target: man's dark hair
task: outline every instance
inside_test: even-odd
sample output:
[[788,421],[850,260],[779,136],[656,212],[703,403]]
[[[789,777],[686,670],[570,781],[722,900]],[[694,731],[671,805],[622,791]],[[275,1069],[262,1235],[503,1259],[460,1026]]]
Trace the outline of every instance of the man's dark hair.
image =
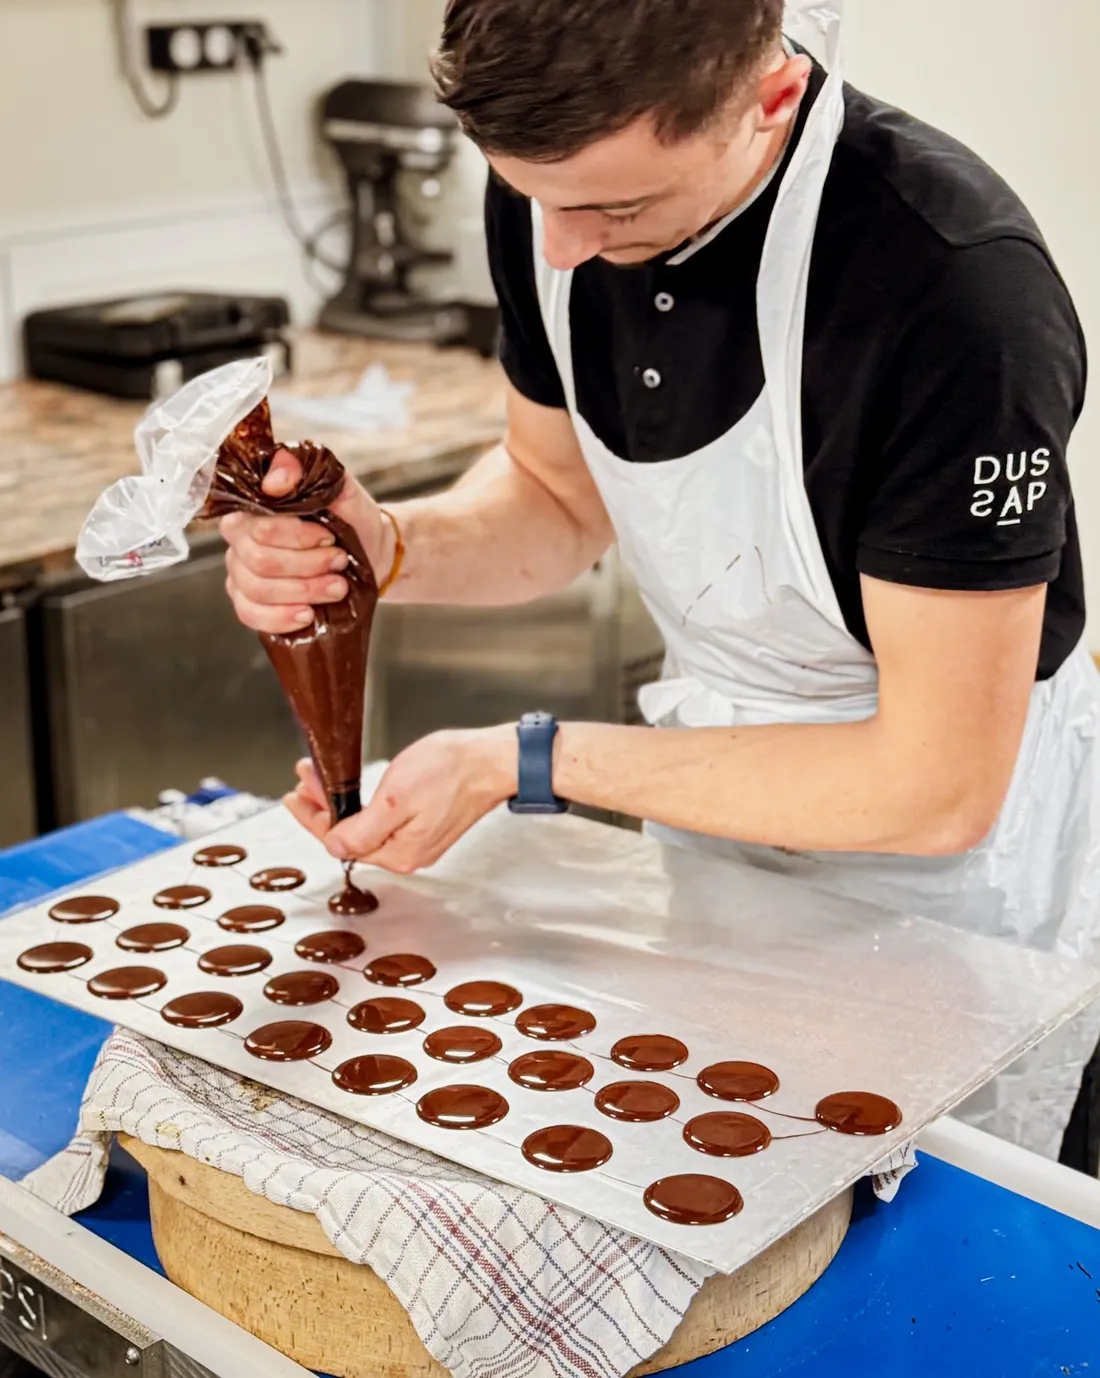
[[784,0],[449,0],[441,42],[431,63],[441,101],[456,113],[466,133],[486,151],[531,161],[557,161],[649,114],[659,137],[669,144],[702,131],[722,112],[780,38]]

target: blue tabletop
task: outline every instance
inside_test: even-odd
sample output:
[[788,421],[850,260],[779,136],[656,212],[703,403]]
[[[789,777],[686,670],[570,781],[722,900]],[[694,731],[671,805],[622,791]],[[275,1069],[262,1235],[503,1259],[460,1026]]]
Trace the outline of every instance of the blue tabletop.
[[[906,1179],[895,1202],[883,1206],[861,1183],[851,1229],[835,1261],[809,1293],[776,1320],[735,1345],[690,1366],[693,1378],[919,1378],[954,1374],[971,1378],[1100,1378],[1100,1232],[923,1154],[920,1168]],[[0,981],[0,1028],[5,1053],[0,1062],[0,1174],[18,1178],[65,1145],[75,1125],[81,1092],[108,1025],[35,994]],[[0,854],[0,910],[173,845],[172,837],[122,815],[114,815]],[[149,1224],[145,1176],[133,1161],[116,1149],[104,1194],[97,1206],[77,1217],[85,1226],[159,1271]]]

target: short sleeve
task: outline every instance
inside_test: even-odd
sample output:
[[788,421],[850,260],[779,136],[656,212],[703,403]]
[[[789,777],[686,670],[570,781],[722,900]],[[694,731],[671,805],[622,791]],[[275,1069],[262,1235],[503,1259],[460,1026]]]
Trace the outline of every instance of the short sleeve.
[[861,573],[893,582],[943,589],[1006,589],[1050,582],[1058,576],[1072,503],[1067,463],[1068,442],[1084,401],[1085,345],[1068,291],[1038,246],[1022,240],[1005,239],[953,250],[947,269],[899,340],[884,381],[878,430],[883,439],[872,462],[856,560]]
[[557,366],[546,334],[535,281],[531,205],[490,173],[486,194],[485,221],[490,268],[501,311],[500,359],[509,379],[520,393],[534,402],[549,407],[565,408],[567,403]]

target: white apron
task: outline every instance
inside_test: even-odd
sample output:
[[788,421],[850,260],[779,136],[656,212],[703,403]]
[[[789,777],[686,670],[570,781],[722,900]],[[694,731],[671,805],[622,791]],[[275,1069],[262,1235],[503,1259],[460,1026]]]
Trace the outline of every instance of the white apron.
[[[628,463],[607,449],[576,409],[570,325],[571,272],[552,270],[543,259],[541,214],[534,206],[536,274],[542,313],[580,443],[617,534],[620,549],[668,648],[664,679],[643,689],[639,701],[647,721],[665,728],[853,721],[876,712],[878,676],[874,659],[847,631],[819,541],[804,482],[801,419],[803,334],[809,267],[822,192],[844,116],[836,10],[799,5],[787,17],[827,29],[829,73],[780,186],[765,244],[756,290],[765,383],[761,396],[735,428],[700,451],[669,462]],[[848,896],[1100,963],[1100,675],[1080,648],[1051,681],[1037,684],[1013,780],[998,824],[984,844],[961,858],[789,852],[652,827],[661,839],[728,855]],[[969,1100],[960,1112],[974,1124],[1044,1154],[1056,1157],[1086,1062],[1100,1038],[1099,1006],[1051,1037]]]

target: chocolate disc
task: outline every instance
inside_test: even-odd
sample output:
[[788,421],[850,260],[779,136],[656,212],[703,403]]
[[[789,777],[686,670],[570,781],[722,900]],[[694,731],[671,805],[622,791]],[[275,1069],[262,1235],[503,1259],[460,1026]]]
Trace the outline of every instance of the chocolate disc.
[[196,885],[178,885],[165,888],[153,896],[153,903],[158,907],[169,909],[190,909],[206,903],[211,897],[211,892],[204,887]]
[[522,1002],[522,994],[512,987],[497,981],[480,980],[464,983],[451,989],[445,997],[445,1005],[454,1012],[469,1017],[492,1017],[506,1014],[518,1008]]
[[380,997],[360,1002],[349,1011],[347,1018],[350,1025],[360,1031],[377,1035],[403,1033],[418,1027],[424,1022],[425,1011],[412,1001],[395,997]]
[[373,959],[364,970],[364,974],[368,980],[374,983],[391,987],[407,987],[428,981],[436,975],[436,967],[426,958],[412,954],[394,954]]
[[527,1053],[514,1060],[509,1067],[509,1076],[514,1082],[529,1089],[545,1091],[557,1091],[574,1090],[585,1086],[594,1074],[594,1068],[588,1060],[576,1054],[562,1050]]
[[667,1071],[683,1064],[689,1056],[689,1050],[683,1042],[670,1036],[658,1034],[630,1035],[621,1039],[611,1048],[611,1058],[619,1065],[630,1070],[649,1072]]
[[328,909],[334,914],[340,916],[360,916],[374,912],[379,906],[379,901],[372,892],[360,889],[348,881],[342,891],[328,899]]
[[544,1170],[561,1173],[589,1172],[607,1162],[612,1157],[612,1144],[601,1132],[589,1128],[559,1124],[536,1131],[527,1137],[522,1144],[522,1153],[527,1161]]
[[444,1086],[425,1094],[417,1104],[417,1113],[422,1120],[437,1127],[460,1130],[482,1129],[497,1123],[507,1115],[509,1108],[508,1103],[503,1096],[491,1089],[472,1085]]
[[197,865],[207,867],[221,867],[234,865],[244,860],[248,854],[245,849],[234,844],[215,844],[201,848],[193,854],[192,861]]
[[315,971],[299,971],[277,976],[268,981],[264,988],[264,996],[275,1004],[297,1006],[313,1005],[329,1000],[339,992],[339,982],[327,972]]
[[713,1112],[696,1116],[688,1122],[683,1131],[683,1139],[694,1149],[710,1156],[727,1157],[750,1156],[767,1148],[771,1142],[772,1136],[768,1127],[754,1117],[736,1112]]
[[112,917],[119,912],[120,904],[112,898],[104,896],[75,896],[55,903],[49,910],[49,916],[57,922],[77,924],[102,921]]
[[334,1083],[342,1090],[358,1095],[381,1095],[394,1093],[412,1084],[418,1078],[414,1066],[403,1058],[382,1054],[368,1054],[355,1057],[341,1064],[332,1074]]
[[17,959],[17,965],[23,970],[36,974],[54,974],[72,970],[89,962],[93,956],[92,949],[83,944],[71,942],[53,942],[36,946],[22,953]]
[[306,1060],[319,1055],[331,1046],[332,1038],[327,1029],[318,1024],[306,1021],[283,1021],[265,1025],[249,1034],[245,1041],[245,1049],[258,1059],[275,1062],[288,1062]]
[[291,867],[274,867],[264,869],[251,876],[249,885],[258,890],[272,892],[280,892],[296,889],[305,883],[306,875],[298,869]]
[[843,1092],[828,1096],[819,1102],[815,1111],[816,1119],[828,1128],[844,1134],[862,1136],[874,1136],[890,1132],[902,1123],[902,1113],[894,1102],[882,1096],[865,1092]]
[[152,967],[135,966],[115,968],[92,977],[87,983],[87,990],[93,995],[110,1000],[137,999],[154,994],[165,986],[167,978],[162,971]]
[[281,911],[273,907],[264,905],[245,905],[228,910],[217,919],[218,926],[230,932],[251,933],[269,931],[282,925],[285,921],[285,916]]
[[774,1094],[780,1086],[779,1077],[771,1070],[759,1064],[739,1061],[728,1061],[713,1064],[703,1069],[697,1077],[697,1083],[702,1091],[712,1097],[729,1101],[757,1101]]
[[596,1018],[588,1012],[571,1006],[559,1004],[544,1004],[523,1011],[516,1019],[516,1028],[529,1038],[547,1041],[569,1040],[592,1032],[596,1026]]
[[595,1105],[601,1112],[613,1119],[629,1122],[653,1122],[667,1117],[679,1109],[680,1101],[675,1092],[659,1083],[646,1081],[622,1081],[601,1088],[595,1098]]
[[273,959],[271,953],[262,947],[244,944],[232,944],[212,949],[201,955],[198,961],[199,968],[207,973],[222,976],[242,976],[254,974],[267,968]]
[[452,1026],[431,1033],[424,1039],[423,1050],[429,1056],[440,1061],[456,1064],[466,1064],[479,1062],[495,1056],[502,1050],[503,1044],[498,1035],[487,1027]]
[[158,923],[154,922],[136,926],[125,931],[117,938],[116,945],[122,950],[146,953],[172,950],[184,945],[190,938],[190,932],[181,925],[170,923]]
[[171,1024],[183,1028],[211,1028],[226,1024],[240,1016],[243,1011],[243,1004],[237,997],[225,992],[196,992],[179,996],[167,1003],[161,1010],[162,1019]]
[[732,1184],[712,1176],[696,1174],[683,1174],[661,1178],[646,1189],[643,1198],[646,1207],[657,1216],[674,1224],[693,1225],[715,1225],[730,1220],[743,1209],[743,1199],[740,1193]]
[[329,930],[310,935],[298,941],[295,946],[295,952],[304,959],[320,963],[345,963],[363,954],[366,949],[365,941],[357,934],[349,930]]

